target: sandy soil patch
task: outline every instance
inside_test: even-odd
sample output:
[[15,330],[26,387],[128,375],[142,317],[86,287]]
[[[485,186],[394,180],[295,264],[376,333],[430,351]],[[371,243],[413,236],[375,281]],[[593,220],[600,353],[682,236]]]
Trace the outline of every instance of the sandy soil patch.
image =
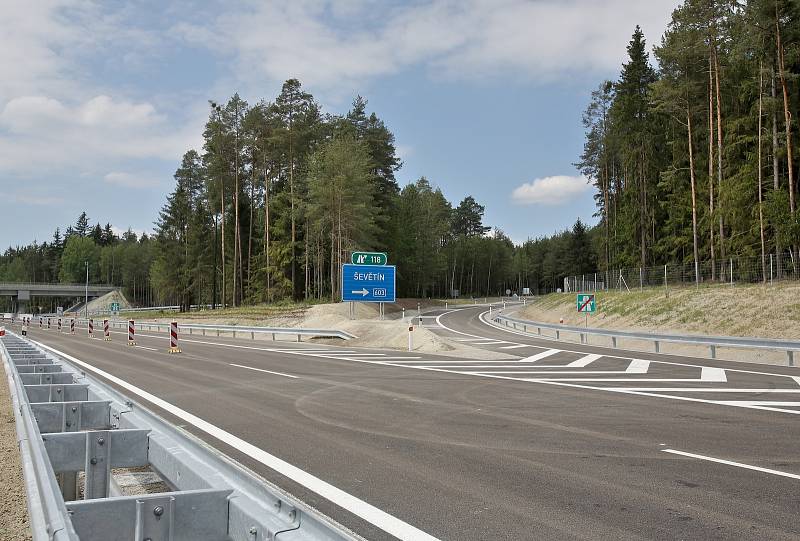
[[0,417],[0,488],[0,538],[4,541],[20,541],[32,539],[28,526],[28,520],[26,496],[13,412],[5,371],[0,369]]
[[[313,339],[313,343],[394,349],[400,351],[407,351],[409,318],[417,314],[417,300],[407,300],[396,305],[386,305],[384,320],[380,320],[378,306],[371,304],[356,304],[355,318],[350,320],[348,303],[319,304],[306,307],[291,308],[272,316],[233,314],[216,317],[212,311],[193,313],[186,320],[176,313],[175,318],[178,322],[229,325],[282,327],[297,327],[323,329],[335,329],[347,332],[357,337],[346,342],[339,339]],[[414,325],[412,340],[414,352],[435,353],[481,359],[497,359],[514,358],[513,356],[489,351],[446,340],[424,327]],[[148,321],[169,322],[172,316],[137,320],[144,323]],[[423,310],[431,306],[443,306],[443,303],[422,303]],[[271,340],[271,335],[256,335],[256,339]],[[283,340],[294,340],[293,336],[286,336]]]

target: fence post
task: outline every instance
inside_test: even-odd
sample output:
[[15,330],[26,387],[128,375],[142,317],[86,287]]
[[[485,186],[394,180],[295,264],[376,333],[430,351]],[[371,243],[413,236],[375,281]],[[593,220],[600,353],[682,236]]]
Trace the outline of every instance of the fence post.
[[732,286],[734,285],[733,272],[733,265],[732,258],[730,258],[730,285]]
[[665,297],[668,297],[668,293],[667,274],[667,264],[665,264],[664,267],[664,281],[665,293]]
[[640,291],[644,290],[643,289],[643,270],[641,266],[640,267],[639,277],[640,279]]
[[774,254],[770,253],[770,282],[771,286],[773,282],[773,255]]

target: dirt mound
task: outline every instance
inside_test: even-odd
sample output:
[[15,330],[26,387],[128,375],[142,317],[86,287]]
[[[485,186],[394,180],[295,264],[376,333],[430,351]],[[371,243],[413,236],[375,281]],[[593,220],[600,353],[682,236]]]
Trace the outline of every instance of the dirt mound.
[[[408,350],[409,318],[417,314],[417,300],[408,300],[402,305],[385,305],[385,318],[380,320],[378,304],[356,303],[354,320],[350,318],[348,303],[335,303],[288,307],[271,315],[258,315],[255,310],[242,309],[241,313],[216,314],[212,311],[192,313],[184,319],[179,313],[175,315],[178,322],[184,321],[195,323],[229,325],[279,327],[301,327],[309,329],[333,329],[345,331],[357,337],[346,342],[347,346]],[[415,325],[412,334],[413,351],[442,354],[481,359],[515,358],[509,355],[500,354],[443,339],[426,328]],[[332,345],[344,345],[340,339],[314,339],[318,343],[328,343]],[[421,309],[443,306],[443,302],[421,302]],[[159,317],[149,321],[169,322],[173,317]],[[403,306],[408,306],[403,319]]]

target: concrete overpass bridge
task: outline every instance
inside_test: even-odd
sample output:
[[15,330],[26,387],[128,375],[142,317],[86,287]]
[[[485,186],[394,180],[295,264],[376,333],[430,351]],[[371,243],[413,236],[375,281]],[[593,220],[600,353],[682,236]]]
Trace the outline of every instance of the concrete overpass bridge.
[[54,297],[83,299],[87,292],[90,299],[100,297],[119,288],[109,285],[88,284],[88,292],[85,284],[61,284],[39,283],[6,283],[0,282],[0,296],[12,297],[14,312],[21,313],[28,313],[28,305],[33,297]]

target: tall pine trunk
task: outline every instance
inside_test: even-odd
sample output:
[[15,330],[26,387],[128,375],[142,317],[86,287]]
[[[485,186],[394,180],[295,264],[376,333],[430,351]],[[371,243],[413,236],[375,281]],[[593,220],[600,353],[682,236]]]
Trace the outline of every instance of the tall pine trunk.
[[[771,77],[772,118],[772,147],[773,169],[773,188],[776,192],[780,189],[779,170],[779,160],[778,153],[779,147],[777,105],[777,94],[775,81],[776,77],[774,62],[773,62]],[[774,235],[775,248],[776,254],[776,272],[779,279],[782,275],[782,259],[781,255],[782,249],[779,237]]]
[[269,199],[270,183],[265,157],[264,164],[264,235],[263,239],[266,276],[266,297],[267,301],[271,301],[271,282],[270,259],[270,220]]
[[692,201],[692,218],[693,240],[693,250],[695,270],[695,281],[699,285],[699,249],[698,244],[697,221],[696,181],[695,177],[694,158],[693,153],[691,116],[689,107],[687,102],[687,119],[688,141],[689,164]]
[[[781,38],[778,5],[776,0],[775,7],[776,41],[778,64],[778,69],[782,88],[784,113],[787,160],[788,186],[790,213],[793,219],[796,211],[795,203],[792,140],[791,129],[791,115],[789,103],[788,88],[785,76],[785,71],[784,52]],[[790,256],[792,261],[795,262],[796,245],[790,248]],[[795,273],[797,272],[797,266],[794,262]]]
[[758,172],[757,176],[758,188],[759,219],[761,250],[762,276],[763,283],[766,283],[766,253],[765,236],[763,214],[763,200],[762,185],[763,181],[762,156],[762,121],[763,99],[763,66],[761,61],[759,64],[759,94],[758,117],[758,149],[757,154],[758,164],[757,168]]
[[708,158],[708,175],[709,197],[709,241],[711,261],[711,280],[714,281],[716,276],[715,240],[714,229],[714,157],[714,120],[713,83],[713,64],[711,52],[709,54],[709,88],[708,92],[709,100],[709,130],[708,143],[709,147]]
[[[722,209],[722,194],[723,174],[722,170],[723,150],[723,137],[722,128],[721,105],[720,76],[720,70],[717,51],[715,47],[714,52],[714,59],[716,86],[716,108],[717,130],[717,176],[718,180],[717,201],[717,206],[719,218],[719,228],[720,258],[724,262],[726,256],[725,245],[725,236]],[[719,279],[724,280],[724,271],[721,270]]]

